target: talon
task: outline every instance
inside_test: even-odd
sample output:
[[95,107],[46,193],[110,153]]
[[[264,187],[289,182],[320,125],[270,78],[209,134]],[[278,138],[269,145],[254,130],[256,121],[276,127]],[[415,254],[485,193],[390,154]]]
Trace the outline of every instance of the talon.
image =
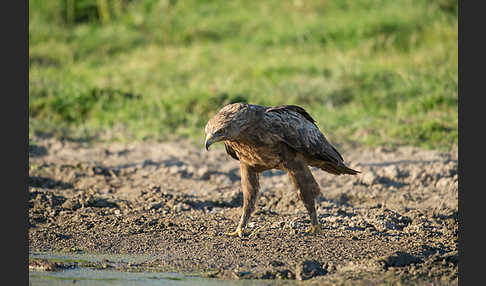
[[317,225],[312,225],[308,228],[307,228],[305,232],[306,232],[310,234],[318,235],[323,234],[322,228],[321,228],[320,224],[315,224]]
[[224,234],[226,235],[231,236],[237,237],[235,236],[242,237],[243,237],[243,231],[241,229],[237,228],[234,232],[230,232]]

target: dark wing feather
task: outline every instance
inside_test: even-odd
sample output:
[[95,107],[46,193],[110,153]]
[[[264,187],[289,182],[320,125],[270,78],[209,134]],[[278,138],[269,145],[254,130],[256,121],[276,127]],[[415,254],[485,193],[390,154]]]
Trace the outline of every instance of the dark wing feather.
[[333,163],[339,166],[344,166],[342,157],[339,153],[327,140],[316,125],[314,120],[302,107],[291,105],[268,108],[266,112],[269,116],[267,122],[271,131],[272,135],[292,148],[304,153],[313,158]]
[[267,108],[265,112],[284,112],[292,111],[296,112],[300,114],[306,119],[315,125],[315,121],[304,108],[294,105],[281,105],[283,106],[279,106]]
[[236,160],[239,160],[238,156],[237,156],[235,151],[227,144],[225,142],[225,147],[227,154],[228,154],[233,158]]

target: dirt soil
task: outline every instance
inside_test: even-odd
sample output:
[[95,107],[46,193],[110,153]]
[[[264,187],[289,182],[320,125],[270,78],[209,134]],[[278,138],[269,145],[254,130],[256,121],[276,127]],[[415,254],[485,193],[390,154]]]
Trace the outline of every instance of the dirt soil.
[[368,285],[385,284],[458,285],[458,162],[456,147],[450,152],[440,152],[407,147],[394,148],[338,148],[349,166],[363,172],[355,176],[335,176],[316,169],[311,169],[321,187],[322,195],[317,202],[318,216],[325,234],[318,236],[308,235],[305,230],[311,222],[285,172],[279,170],[267,171],[261,174],[261,190],[257,208],[252,216],[244,237],[228,237],[223,233],[235,230],[241,212],[242,200],[238,162],[227,156],[222,146],[213,146],[210,152],[185,140],[162,143],[82,143],[41,137],[31,138],[29,146],[29,253],[40,252],[129,254],[153,255],[143,263],[123,265],[127,271],[148,270],[199,273],[203,276],[230,279],[294,279],[317,285]]

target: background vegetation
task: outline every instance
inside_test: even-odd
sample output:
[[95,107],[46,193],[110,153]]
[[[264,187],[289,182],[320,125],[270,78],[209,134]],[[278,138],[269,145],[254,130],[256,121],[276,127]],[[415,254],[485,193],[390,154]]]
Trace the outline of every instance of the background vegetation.
[[382,145],[404,144],[437,149],[449,148],[457,143],[458,65],[458,2],[451,0],[362,0],[292,1],[272,0],[266,1],[130,0],[30,0],[29,5],[29,134],[44,133],[80,139],[120,140],[165,139],[184,136],[201,143],[204,138],[204,124],[224,104],[241,101],[265,105],[298,104],[307,109],[331,142]]

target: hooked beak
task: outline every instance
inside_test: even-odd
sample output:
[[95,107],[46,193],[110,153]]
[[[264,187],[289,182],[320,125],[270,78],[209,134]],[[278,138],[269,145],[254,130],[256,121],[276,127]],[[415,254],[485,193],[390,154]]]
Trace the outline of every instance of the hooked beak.
[[205,147],[208,152],[210,146],[214,143],[224,140],[223,136],[214,136],[212,137],[208,135],[208,137],[206,137],[205,143]]

